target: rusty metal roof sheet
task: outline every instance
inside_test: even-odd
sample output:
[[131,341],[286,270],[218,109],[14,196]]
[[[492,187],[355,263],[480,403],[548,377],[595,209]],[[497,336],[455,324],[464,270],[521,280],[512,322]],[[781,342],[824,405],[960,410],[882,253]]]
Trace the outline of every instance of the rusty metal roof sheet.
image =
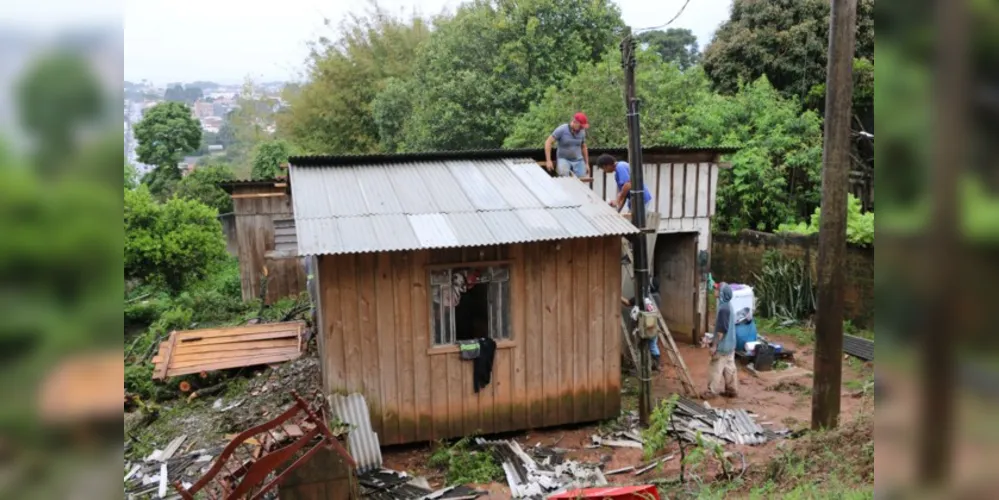
[[500,159],[432,161],[394,165],[354,165],[331,168],[291,166],[291,186],[299,256],[493,245],[576,238],[632,234],[638,230],[597,197],[588,194],[589,188],[577,180],[552,178],[531,159]]

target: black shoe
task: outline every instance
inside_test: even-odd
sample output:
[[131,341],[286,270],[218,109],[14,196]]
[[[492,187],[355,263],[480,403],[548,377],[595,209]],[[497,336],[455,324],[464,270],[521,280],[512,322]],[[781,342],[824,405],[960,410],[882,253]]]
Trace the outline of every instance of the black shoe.
[[655,373],[660,371],[660,359],[661,358],[653,356],[655,357],[652,357],[652,369]]

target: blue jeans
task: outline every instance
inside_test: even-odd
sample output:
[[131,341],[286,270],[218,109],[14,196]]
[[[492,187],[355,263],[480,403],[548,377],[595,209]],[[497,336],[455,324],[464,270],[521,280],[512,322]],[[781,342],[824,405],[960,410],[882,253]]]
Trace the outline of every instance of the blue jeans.
[[556,166],[557,175],[561,177],[567,177],[571,175],[574,175],[579,178],[586,176],[587,168],[583,159],[571,160],[559,157],[557,160],[557,168]]
[[660,352],[658,344],[658,338],[649,340],[650,344],[650,351],[652,355],[653,356],[657,358],[660,357]]

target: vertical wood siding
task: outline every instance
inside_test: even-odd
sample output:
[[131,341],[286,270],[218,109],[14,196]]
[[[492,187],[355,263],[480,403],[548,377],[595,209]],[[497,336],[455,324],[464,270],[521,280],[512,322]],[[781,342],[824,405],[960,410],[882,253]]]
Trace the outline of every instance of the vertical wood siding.
[[[248,301],[259,297],[261,280],[264,267],[268,268],[268,278],[266,302],[272,303],[283,297],[294,295],[306,290],[306,278],[300,258],[269,259],[264,255],[275,248],[275,234],[274,219],[292,219],[292,209],[288,195],[268,197],[234,198],[234,214],[236,230],[238,259],[240,266],[242,300]],[[271,192],[281,193],[277,188],[241,187],[233,191],[235,196],[258,194]]]
[[[462,436],[477,432],[492,433],[599,420],[618,416],[620,408],[620,238],[610,237],[494,247],[371,254],[324,256],[319,258],[323,372],[327,390],[332,393],[363,392],[371,411],[372,424],[382,444],[399,444]],[[501,342],[495,358],[491,383],[477,394],[473,390],[473,362],[460,360],[458,353],[431,352],[428,266],[508,260],[511,271],[511,342]]]

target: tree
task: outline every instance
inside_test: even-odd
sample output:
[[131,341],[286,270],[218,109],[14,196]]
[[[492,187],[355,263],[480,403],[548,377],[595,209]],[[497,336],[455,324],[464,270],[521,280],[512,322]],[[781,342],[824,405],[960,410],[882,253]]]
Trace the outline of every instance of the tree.
[[142,176],[141,184],[145,186],[154,197],[161,202],[171,198],[176,191],[178,185],[182,177],[180,170],[175,166],[164,165],[155,167]]
[[174,291],[180,291],[188,284],[204,277],[211,267],[226,257],[224,236],[215,210],[196,201],[174,198],[163,204],[157,203],[145,187],[141,186],[135,190],[125,191],[124,220],[125,245],[124,252],[124,273],[126,279],[137,279],[164,284]]
[[247,77],[236,100],[236,107],[228,115],[219,134],[219,140],[226,150],[225,158],[228,163],[232,164],[235,171],[249,173],[254,148],[259,144],[271,138],[272,134],[269,130],[274,121],[274,110],[277,104],[277,99],[260,94],[253,79]]
[[176,171],[176,166],[184,154],[199,149],[202,135],[201,128],[197,120],[193,118],[189,107],[181,103],[173,102],[162,102],[147,110],[142,119],[134,128],[134,133],[138,143],[136,151],[140,162],[165,168],[172,168]]
[[637,37],[639,41],[646,44],[661,56],[664,61],[676,63],[682,69],[686,69],[698,63],[700,59],[700,54],[696,37],[690,29],[670,28],[665,31],[657,30],[643,32]]
[[74,153],[77,147],[76,134],[79,129],[100,116],[103,104],[103,96],[99,82],[83,58],[72,52],[55,52],[45,56],[28,69],[17,85],[20,121],[25,130],[33,136],[36,142],[36,161],[42,171],[50,173],[59,170],[62,163]]
[[404,19],[394,17],[375,3],[366,16],[351,16],[339,26],[340,37],[333,40],[323,37],[314,43],[308,61],[308,81],[302,86],[285,88],[284,96],[291,107],[278,116],[278,130],[281,135],[288,138],[305,151],[346,153],[376,151],[379,145],[379,131],[370,105],[390,78],[408,78],[412,73],[418,49],[431,36],[428,21],[416,16]]
[[224,164],[210,164],[197,167],[190,173],[181,179],[176,190],[176,197],[197,201],[216,210],[220,214],[231,213],[233,208],[231,196],[218,185],[221,183],[236,180],[232,168]]
[[[828,45],[830,8],[828,0],[734,0],[730,18],[717,31],[714,39],[704,51],[704,67],[717,89],[727,93],[737,92],[740,82],[751,82],[765,75],[775,88],[787,96],[804,99],[814,86],[824,84]],[[856,57],[874,61],[874,0],[858,0]]]
[[[540,147],[556,126],[567,121],[575,111],[584,110],[588,115],[591,124],[587,134],[587,143],[592,147],[623,147],[627,145],[626,110],[622,92],[623,74],[618,50],[611,49],[600,63],[587,65],[564,84],[564,90],[551,86],[543,97],[525,113],[517,118],[503,146],[509,148]],[[682,73],[677,66],[664,62],[658,54],[650,49],[639,49],[636,79],[637,95],[642,101],[642,140],[644,145],[662,145],[665,140],[663,135],[666,127],[678,127],[689,121],[685,118],[710,92],[710,83],[700,69],[696,67]]]
[[191,105],[203,97],[203,92],[201,88],[193,85],[185,86],[178,84],[167,88],[164,95],[164,100],[170,102],[177,102]]
[[255,149],[252,164],[251,178],[255,180],[268,180],[284,175],[282,170],[281,165],[287,162],[292,153],[292,146],[286,141],[278,139],[259,144]]
[[454,18],[440,23],[418,55],[412,88],[412,112],[404,126],[406,149],[414,150],[466,149],[498,147],[503,143],[516,117],[541,100],[549,88],[564,83],[582,66],[599,60],[608,48],[616,47],[622,22],[618,7],[606,0],[477,0],[460,6]]
[[138,173],[135,167],[126,158],[124,161],[124,189],[135,189],[138,184]]
[[822,162],[822,120],[813,110],[802,111],[797,101],[783,96],[762,76],[758,81],[743,86],[735,96],[708,94],[683,115],[683,121],[671,125],[664,130],[665,143],[695,146],[735,145],[740,149],[729,158],[733,168],[721,170],[718,181],[716,226],[724,230],[753,229],[763,231],[775,231],[781,224],[796,222],[805,218],[818,206],[820,199],[819,185]]

